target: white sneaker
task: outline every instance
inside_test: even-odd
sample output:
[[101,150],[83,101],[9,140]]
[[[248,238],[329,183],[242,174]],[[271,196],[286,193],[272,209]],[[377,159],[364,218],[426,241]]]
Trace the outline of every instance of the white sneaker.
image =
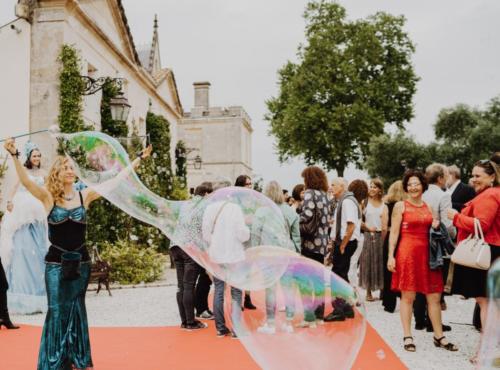
[[257,332],[265,334],[274,334],[276,333],[276,329],[275,327],[270,325],[267,323],[266,323],[258,328],[257,327]]
[[286,322],[288,323],[283,323],[282,327],[281,328],[283,332],[289,333],[293,333],[294,331],[293,326],[291,322]]
[[296,327],[301,328],[310,328],[314,329],[317,328],[316,322],[303,321],[296,326]]

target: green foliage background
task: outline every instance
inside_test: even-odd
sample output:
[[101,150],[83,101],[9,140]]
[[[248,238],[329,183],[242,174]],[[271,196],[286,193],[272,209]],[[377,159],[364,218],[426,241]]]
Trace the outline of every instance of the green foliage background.
[[303,157],[307,164],[321,164],[329,170],[335,169],[341,177],[348,163],[355,163],[360,167],[369,151],[369,141],[375,136],[382,134],[387,123],[402,128],[404,123],[413,117],[412,99],[416,89],[417,78],[411,62],[414,46],[404,28],[405,18],[380,12],[365,19],[348,20],[345,9],[337,3],[325,0],[309,1],[304,14],[306,25],[306,42],[298,48],[298,63],[288,62],[278,71],[280,93],[267,101],[268,113],[265,118],[270,122],[270,133],[276,137],[279,157],[283,161],[292,157]]
[[409,136],[402,132],[392,135],[385,134],[372,139],[370,146],[370,153],[366,159],[365,167],[371,177],[380,177],[387,187],[393,182],[402,178],[405,168],[417,168],[424,169],[434,161],[448,165],[456,165],[460,168],[462,175],[462,180],[467,183],[470,177],[474,163],[481,159],[490,158],[493,153],[500,150],[500,96],[489,101],[484,109],[472,108],[464,104],[459,104],[453,107],[441,110],[434,125],[436,140],[427,145],[416,142],[413,137]]

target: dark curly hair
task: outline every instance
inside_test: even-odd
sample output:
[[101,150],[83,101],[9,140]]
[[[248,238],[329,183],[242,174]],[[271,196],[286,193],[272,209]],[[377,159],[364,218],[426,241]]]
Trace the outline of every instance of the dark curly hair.
[[325,172],[320,168],[316,166],[309,166],[303,170],[301,175],[304,179],[305,189],[320,190],[326,192],[328,191],[328,181]]
[[428,184],[425,176],[423,172],[419,170],[410,169],[405,172],[405,173],[403,177],[403,188],[406,193],[408,192],[408,183],[410,178],[413,177],[417,177],[422,185],[422,192],[426,191],[428,187]]
[[356,199],[360,205],[367,199],[369,189],[367,183],[363,180],[357,179],[352,181],[349,185],[347,190],[353,193]]
[[304,184],[299,184],[295,185],[292,191],[292,198],[296,201],[300,201],[302,200],[300,195],[303,190],[304,192],[305,187]]

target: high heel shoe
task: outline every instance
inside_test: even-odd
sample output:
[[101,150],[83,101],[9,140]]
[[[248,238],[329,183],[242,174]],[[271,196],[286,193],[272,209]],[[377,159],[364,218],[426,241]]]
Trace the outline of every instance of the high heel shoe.
[[6,329],[19,329],[19,326],[14,325],[11,321],[10,319],[0,319],[0,331],[2,327],[2,325],[6,327]]
[[458,347],[457,347],[452,343],[443,344],[442,341],[444,338],[445,340],[445,336],[441,336],[443,337],[439,338],[440,339],[433,337],[434,345],[439,348],[443,348],[449,351],[455,352],[453,351],[458,351]]

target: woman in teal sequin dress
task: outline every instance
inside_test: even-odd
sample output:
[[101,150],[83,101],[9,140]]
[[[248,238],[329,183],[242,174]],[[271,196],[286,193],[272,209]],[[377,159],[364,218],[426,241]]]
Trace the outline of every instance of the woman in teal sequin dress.
[[[90,275],[90,258],[85,244],[86,222],[86,210],[91,202],[99,198],[99,194],[89,187],[80,192],[75,191],[74,184],[76,177],[70,160],[64,156],[57,157],[49,173],[45,186],[40,186],[31,180],[17,157],[18,153],[13,138],[5,142],[5,148],[12,156],[20,181],[33,196],[42,202],[48,215],[50,248],[45,258],[46,263],[45,278],[48,302],[48,309],[41,340],[37,370],[87,370],[93,367],[85,302],[85,295]],[[74,256],[78,257],[73,269],[66,269],[66,264],[60,263]],[[132,163],[135,169],[141,158],[146,158],[151,153],[151,146]]]

